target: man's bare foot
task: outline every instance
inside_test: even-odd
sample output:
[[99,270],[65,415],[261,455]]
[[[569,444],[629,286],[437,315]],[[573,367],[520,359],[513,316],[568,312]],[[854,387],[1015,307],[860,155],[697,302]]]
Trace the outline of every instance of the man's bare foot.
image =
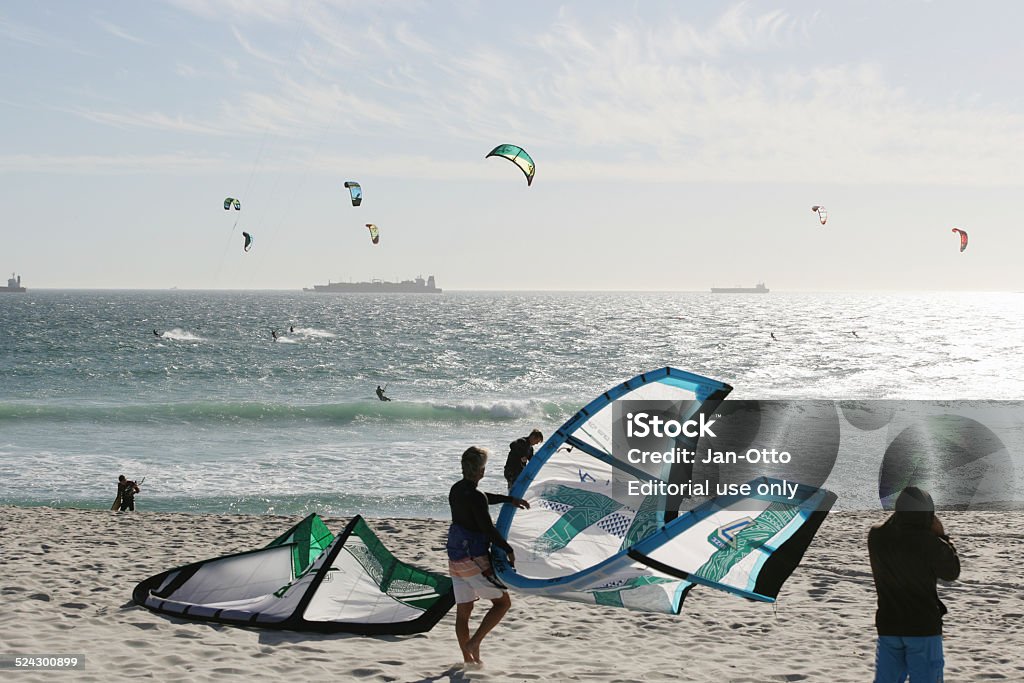
[[466,642],[466,653],[472,658],[472,662],[476,664],[482,665],[483,663],[480,657],[480,642],[473,638]]

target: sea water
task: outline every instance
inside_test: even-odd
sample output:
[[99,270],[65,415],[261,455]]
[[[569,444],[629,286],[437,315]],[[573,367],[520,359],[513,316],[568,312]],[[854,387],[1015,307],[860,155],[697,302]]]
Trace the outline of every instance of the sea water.
[[[484,445],[494,453],[483,487],[503,492],[501,472],[509,442],[537,427],[547,436],[574,412],[606,389],[646,370],[669,365],[730,383],[737,399],[1024,399],[1024,293],[775,293],[745,296],[702,293],[520,293],[446,292],[440,295],[336,295],[298,292],[39,291],[0,296],[0,504],[108,508],[120,473],[144,482],[139,509],[201,512],[446,517],[448,487],[460,477],[459,456],[468,445]],[[393,402],[379,402],[373,391],[384,384]]]

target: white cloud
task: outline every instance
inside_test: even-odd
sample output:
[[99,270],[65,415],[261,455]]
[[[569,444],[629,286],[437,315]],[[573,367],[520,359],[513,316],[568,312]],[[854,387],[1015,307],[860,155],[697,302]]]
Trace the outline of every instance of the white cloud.
[[145,40],[129,33],[121,27],[111,22],[98,18],[94,18],[94,22],[109,34],[127,41],[138,44],[148,44]]
[[158,112],[113,112],[86,110],[72,110],[72,112],[88,120],[122,128],[143,128],[186,133],[197,133],[207,135],[227,135],[233,132],[231,128],[218,124],[210,124],[188,120],[180,115],[174,116]]
[[26,44],[41,48],[65,50],[82,55],[89,54],[73,43],[64,38],[28,25],[16,22],[0,17],[0,35],[19,43]]
[[34,172],[47,173],[104,174],[131,173],[167,173],[222,172],[236,169],[236,163],[223,159],[185,154],[124,155],[64,155],[10,154],[0,156],[0,172],[30,173]]
[[280,66],[284,64],[284,60],[275,57],[266,52],[259,50],[248,41],[233,24],[231,28],[232,33],[245,52],[259,60]]
[[202,76],[202,72],[191,65],[179,61],[175,66],[175,73],[181,77],[190,79],[197,78]]
[[[938,106],[910,96],[887,65],[866,63],[822,64],[781,57],[806,47],[818,14],[803,16],[779,10],[755,11],[748,2],[735,4],[704,25],[675,19],[653,24],[631,19],[603,26],[563,9],[545,30],[521,35],[469,35],[455,44],[450,33],[422,30],[403,13],[400,20],[350,12],[350,3],[297,6],[287,2],[244,3],[239,0],[176,0],[175,4],[201,16],[231,17],[230,30],[249,57],[283,68],[262,71],[262,80],[244,89],[239,75],[249,68],[243,57],[226,59],[221,101],[195,103],[213,114],[80,110],[76,113],[99,123],[226,137],[260,133],[307,141],[327,140],[326,155],[344,134],[357,134],[361,146],[381,146],[377,159],[389,159],[394,143],[418,140],[519,142],[533,152],[546,178],[571,180],[607,173],[640,180],[741,182],[769,180],[850,183],[946,183],[1012,185],[1024,183],[1024,171],[1014,150],[1024,138],[1024,115],[963,100]],[[244,19],[304,26],[291,61],[243,34],[232,21]],[[400,173],[429,165],[406,161]],[[180,75],[196,73],[179,65]]]
[[300,11],[300,4],[289,0],[261,0],[254,2],[247,0],[169,0],[170,4],[195,15],[212,20],[223,20],[232,21],[241,18],[248,18],[260,21],[275,23],[294,19],[296,13]]
[[416,31],[407,22],[399,22],[395,28],[393,35],[395,40],[403,47],[424,57],[438,55],[438,49]]

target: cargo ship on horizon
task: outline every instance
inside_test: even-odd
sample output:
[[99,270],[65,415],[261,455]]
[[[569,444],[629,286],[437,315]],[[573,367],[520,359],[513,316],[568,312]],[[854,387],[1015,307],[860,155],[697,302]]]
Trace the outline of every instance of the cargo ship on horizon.
[[21,286],[21,279],[20,275],[16,276],[13,272],[11,278],[8,279],[6,287],[0,287],[0,293],[4,292],[11,293],[23,293],[27,291],[26,288]]
[[399,282],[392,282],[376,279],[366,282],[345,283],[341,282],[330,282],[326,285],[315,285],[311,288],[302,288],[306,292],[341,293],[442,293],[441,289],[436,287],[434,275],[430,275],[425,281],[420,275],[413,280],[407,280]]
[[754,287],[728,287],[724,288],[714,287],[710,288],[712,293],[767,293],[770,291],[762,281]]

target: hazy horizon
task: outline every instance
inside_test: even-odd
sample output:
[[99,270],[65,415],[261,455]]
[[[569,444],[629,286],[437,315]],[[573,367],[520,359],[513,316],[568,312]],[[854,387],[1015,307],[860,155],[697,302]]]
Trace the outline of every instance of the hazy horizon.
[[[288,288],[252,287],[248,288],[210,287],[122,287],[111,286],[107,287],[31,287],[29,291],[58,292],[82,292],[99,291],[122,292],[169,292],[173,291],[188,292],[272,292],[277,293],[300,292],[313,288],[296,287]],[[780,289],[768,287],[770,293],[789,294],[939,294],[1024,294],[1024,290],[962,289],[936,290],[916,289],[825,289],[794,288]],[[562,289],[466,288],[447,288],[438,283],[443,293],[576,293],[585,294],[622,293],[711,294],[710,287],[702,289]],[[319,296],[374,296],[374,293],[358,292],[307,292]],[[722,287],[753,286],[745,283],[733,285],[722,283]],[[410,293],[392,292],[387,294],[403,296]],[[335,283],[349,281],[330,280]],[[721,293],[725,297],[730,293]]]
[[[433,273],[445,291],[688,291],[765,282],[772,291],[1020,291],[1023,287],[1018,260],[1024,249],[1015,197],[1024,180],[1016,142],[1024,141],[1020,26],[1024,6],[1004,1],[969,7],[917,0],[819,4],[807,0],[673,3],[412,2],[165,0],[151,3],[23,3],[0,9],[0,52],[13,67],[2,73],[0,195],[7,212],[0,228],[0,281],[16,271],[27,288],[293,290],[333,280],[405,279]],[[512,163],[484,156],[499,143],[519,144],[537,161],[532,187]],[[364,202],[353,208],[343,183],[361,182]],[[953,227],[969,231],[971,243],[962,254]],[[365,223],[380,226],[380,245],[370,244]],[[818,203],[829,209],[824,227],[809,207]],[[241,199],[242,211],[223,210],[225,196]],[[242,230],[255,237],[251,252],[242,252]]]

